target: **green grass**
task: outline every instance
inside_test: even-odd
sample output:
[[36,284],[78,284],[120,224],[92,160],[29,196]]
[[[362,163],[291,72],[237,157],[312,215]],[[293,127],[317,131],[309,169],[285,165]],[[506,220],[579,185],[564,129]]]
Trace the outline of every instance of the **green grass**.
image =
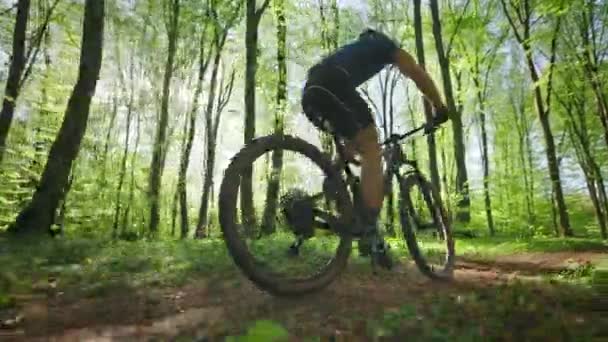
[[[71,238],[48,240],[9,240],[0,236],[0,306],[8,306],[12,302],[7,294],[31,291],[33,285],[52,277],[57,278],[61,288],[69,287],[85,295],[100,295],[117,288],[128,288],[178,286],[196,278],[207,277],[231,277],[238,272],[221,239],[174,241],[117,241]],[[540,238],[523,240],[511,240],[507,238],[479,238],[468,240],[457,240],[456,251],[459,256],[465,255],[483,259],[489,259],[499,255],[529,252],[584,251],[608,251],[606,243],[597,240]],[[279,269],[306,267],[324,262],[330,255],[327,250],[335,245],[335,239],[317,238],[307,242],[303,248],[309,259],[298,266],[283,256],[292,239],[284,234],[280,234],[267,246],[258,246],[258,250]],[[390,242],[395,255],[402,260],[410,258],[404,243],[401,239],[392,239]],[[358,257],[355,241],[351,262],[362,265],[368,263],[367,259]],[[424,246],[433,248],[436,242],[427,241]],[[591,270],[580,270],[587,275]]]
[[[179,286],[201,278],[234,279],[239,272],[229,255],[222,240],[218,239],[177,241],[116,241],[73,238],[38,240],[8,240],[0,235],[0,311],[15,305],[14,294],[36,291],[36,284],[51,277],[58,279],[58,289],[75,300],[84,297],[104,297],[114,292],[129,293],[136,289]],[[589,291],[606,295],[608,260],[595,266],[583,265],[556,275],[565,281],[550,283],[561,292],[548,295],[531,286],[519,284],[481,289],[457,296],[431,292],[416,303],[404,304],[397,308],[388,309],[380,317],[367,317],[367,337],[372,340],[388,336],[400,339],[416,335],[422,340],[451,341],[477,341],[519,337],[516,333],[523,332],[540,340],[551,337],[555,331],[565,331],[587,341],[596,331],[594,326],[602,326],[597,322],[586,320],[582,324],[575,319],[581,303],[587,303]],[[458,239],[456,247],[457,254],[483,259],[504,255],[533,252],[584,251],[608,251],[606,243],[597,240],[541,238],[529,239],[501,238]],[[282,256],[292,239],[289,235],[279,234],[274,238],[270,238],[267,245],[258,243],[257,250],[281,269],[288,267]],[[251,330],[233,340],[267,340],[271,337],[285,337],[284,329],[271,322],[251,322]],[[318,263],[328,257],[328,248],[335,245],[336,239],[320,237],[307,242],[304,249],[307,253],[309,265]],[[410,258],[402,239],[390,239],[394,254],[401,259]],[[361,266],[369,264],[368,258],[358,257],[354,242],[351,262]],[[423,241],[426,248],[434,248],[438,242],[430,240]],[[588,279],[590,286],[582,287],[578,286],[581,279]]]
[[99,241],[73,238],[37,241],[14,241],[0,240],[0,263],[3,267],[0,271],[0,297],[8,292],[28,292],[37,283],[46,281],[50,277],[56,278],[62,288],[69,287],[91,295],[102,294],[116,287],[173,286],[181,285],[194,278],[222,275],[236,270],[221,240],[190,241],[137,241],[133,242],[117,241]]
[[372,338],[385,337],[400,337],[417,336],[418,340],[442,341],[532,340],[555,340],[557,334],[569,340],[574,338],[578,341],[588,341],[598,336],[601,325],[600,320],[589,313],[590,296],[582,290],[567,287],[553,288],[549,294],[545,289],[518,283],[486,289],[479,289],[474,292],[453,296],[447,296],[439,294],[431,294],[416,305],[403,305],[400,309],[386,312],[379,319],[371,321],[368,325],[368,333]]
[[484,257],[489,258],[501,255],[536,252],[561,252],[565,251],[572,252],[595,251],[600,252],[608,252],[608,243],[599,240],[580,238],[537,238],[517,239],[506,237],[495,238],[483,237],[485,238],[467,239],[456,239],[456,251],[458,255],[466,255]]
[[[413,340],[418,341],[511,341],[515,340],[536,341],[550,341],[561,340],[594,341],[603,336],[603,319],[593,312],[595,297],[587,290],[565,285],[546,287],[517,282],[510,284],[504,284],[489,288],[478,288],[473,292],[453,293],[449,295],[438,292],[428,292],[415,301],[395,307],[387,308],[379,315],[364,316],[364,331],[342,331],[342,338],[336,340],[397,341]],[[289,326],[285,321],[279,322],[263,320],[248,324],[249,328],[244,334],[238,337],[230,337],[230,341],[287,341],[288,332],[282,324]],[[332,340],[331,336],[306,336],[305,341]]]

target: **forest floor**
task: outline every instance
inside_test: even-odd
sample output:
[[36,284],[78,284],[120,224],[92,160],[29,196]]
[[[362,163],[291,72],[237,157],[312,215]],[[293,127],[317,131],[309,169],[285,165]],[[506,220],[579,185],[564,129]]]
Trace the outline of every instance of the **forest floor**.
[[440,283],[429,281],[404,257],[402,268],[373,275],[366,261],[354,255],[343,275],[325,290],[295,299],[275,298],[257,289],[233,266],[220,241],[201,244],[172,242],[103,244],[75,240],[42,245],[16,246],[0,239],[0,285],[5,289],[0,294],[0,340],[57,341],[153,340],[216,341],[231,336],[234,340],[269,341],[276,337],[292,341],[324,340],[347,341],[391,340],[400,341],[484,341],[489,340],[608,341],[607,244],[591,240],[568,240],[546,239],[523,241],[476,239],[457,243],[459,254],[454,282]]

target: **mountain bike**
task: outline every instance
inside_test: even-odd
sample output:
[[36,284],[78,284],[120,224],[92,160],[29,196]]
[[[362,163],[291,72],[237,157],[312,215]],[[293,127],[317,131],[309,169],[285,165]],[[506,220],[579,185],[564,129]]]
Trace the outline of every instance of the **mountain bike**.
[[[232,159],[224,173],[219,194],[219,219],[224,239],[232,259],[241,270],[257,287],[274,295],[289,296],[314,292],[327,286],[344,270],[350,255],[353,240],[360,240],[366,233],[358,217],[362,203],[359,187],[359,178],[351,168],[358,161],[346,159],[343,143],[335,135],[332,140],[338,156],[335,160],[312,144],[296,136],[273,134],[255,139],[240,150]],[[398,184],[398,211],[403,235],[410,254],[421,273],[434,280],[450,280],[453,276],[455,257],[454,239],[438,192],[420,171],[415,160],[407,159],[402,143],[420,131],[427,131],[423,125],[403,134],[393,134],[382,143],[384,167],[385,192],[390,190],[395,179]],[[306,167],[304,180],[309,183],[317,179],[311,171],[313,165],[321,169],[322,189],[316,193],[309,193],[313,185],[303,188],[290,188],[280,197],[277,217],[282,219],[280,226],[272,230],[280,235],[262,241],[263,229],[256,231],[259,225],[241,218],[238,198],[242,175],[267,153],[271,153],[273,160],[278,152],[283,154],[291,152],[305,157],[310,167]],[[271,242],[279,242],[280,247],[275,250],[268,247]],[[292,266],[286,266],[287,260],[301,260]],[[304,268],[313,268],[311,274],[304,275]],[[326,231],[319,237],[318,231]],[[284,169],[283,173],[293,173]]]

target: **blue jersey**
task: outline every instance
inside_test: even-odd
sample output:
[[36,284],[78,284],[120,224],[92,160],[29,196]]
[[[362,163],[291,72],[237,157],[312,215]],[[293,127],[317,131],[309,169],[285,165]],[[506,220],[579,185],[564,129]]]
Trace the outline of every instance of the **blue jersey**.
[[355,86],[358,86],[368,80],[383,69],[386,65],[393,62],[393,55],[398,46],[389,38],[380,32],[372,31],[363,33],[356,41],[342,47],[332,54],[324,58],[321,64],[333,65],[338,67],[348,74]]

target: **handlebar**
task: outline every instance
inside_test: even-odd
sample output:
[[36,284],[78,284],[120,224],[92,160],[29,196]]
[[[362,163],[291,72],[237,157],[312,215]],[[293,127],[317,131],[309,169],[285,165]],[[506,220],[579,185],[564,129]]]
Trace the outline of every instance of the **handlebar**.
[[425,131],[424,135],[427,135],[434,132],[434,131],[438,129],[438,126],[432,126],[430,127],[432,128],[425,132],[426,128],[427,130],[428,124],[423,124],[423,125],[402,134],[393,134],[380,145],[384,146],[388,145],[392,143],[397,143],[421,131],[424,131]]
[[[427,135],[432,133],[440,127],[436,126],[431,126],[431,128],[427,130],[428,125],[426,123],[418,127],[402,134],[393,134],[383,142],[382,142],[381,146],[385,146],[393,143],[397,143],[421,131],[426,131],[423,135]],[[345,164],[347,173],[350,173],[350,169],[348,168],[348,164],[352,164],[356,166],[360,166],[362,164],[357,160],[342,160]],[[342,146],[334,135],[335,144],[337,147],[339,155],[343,155]]]

